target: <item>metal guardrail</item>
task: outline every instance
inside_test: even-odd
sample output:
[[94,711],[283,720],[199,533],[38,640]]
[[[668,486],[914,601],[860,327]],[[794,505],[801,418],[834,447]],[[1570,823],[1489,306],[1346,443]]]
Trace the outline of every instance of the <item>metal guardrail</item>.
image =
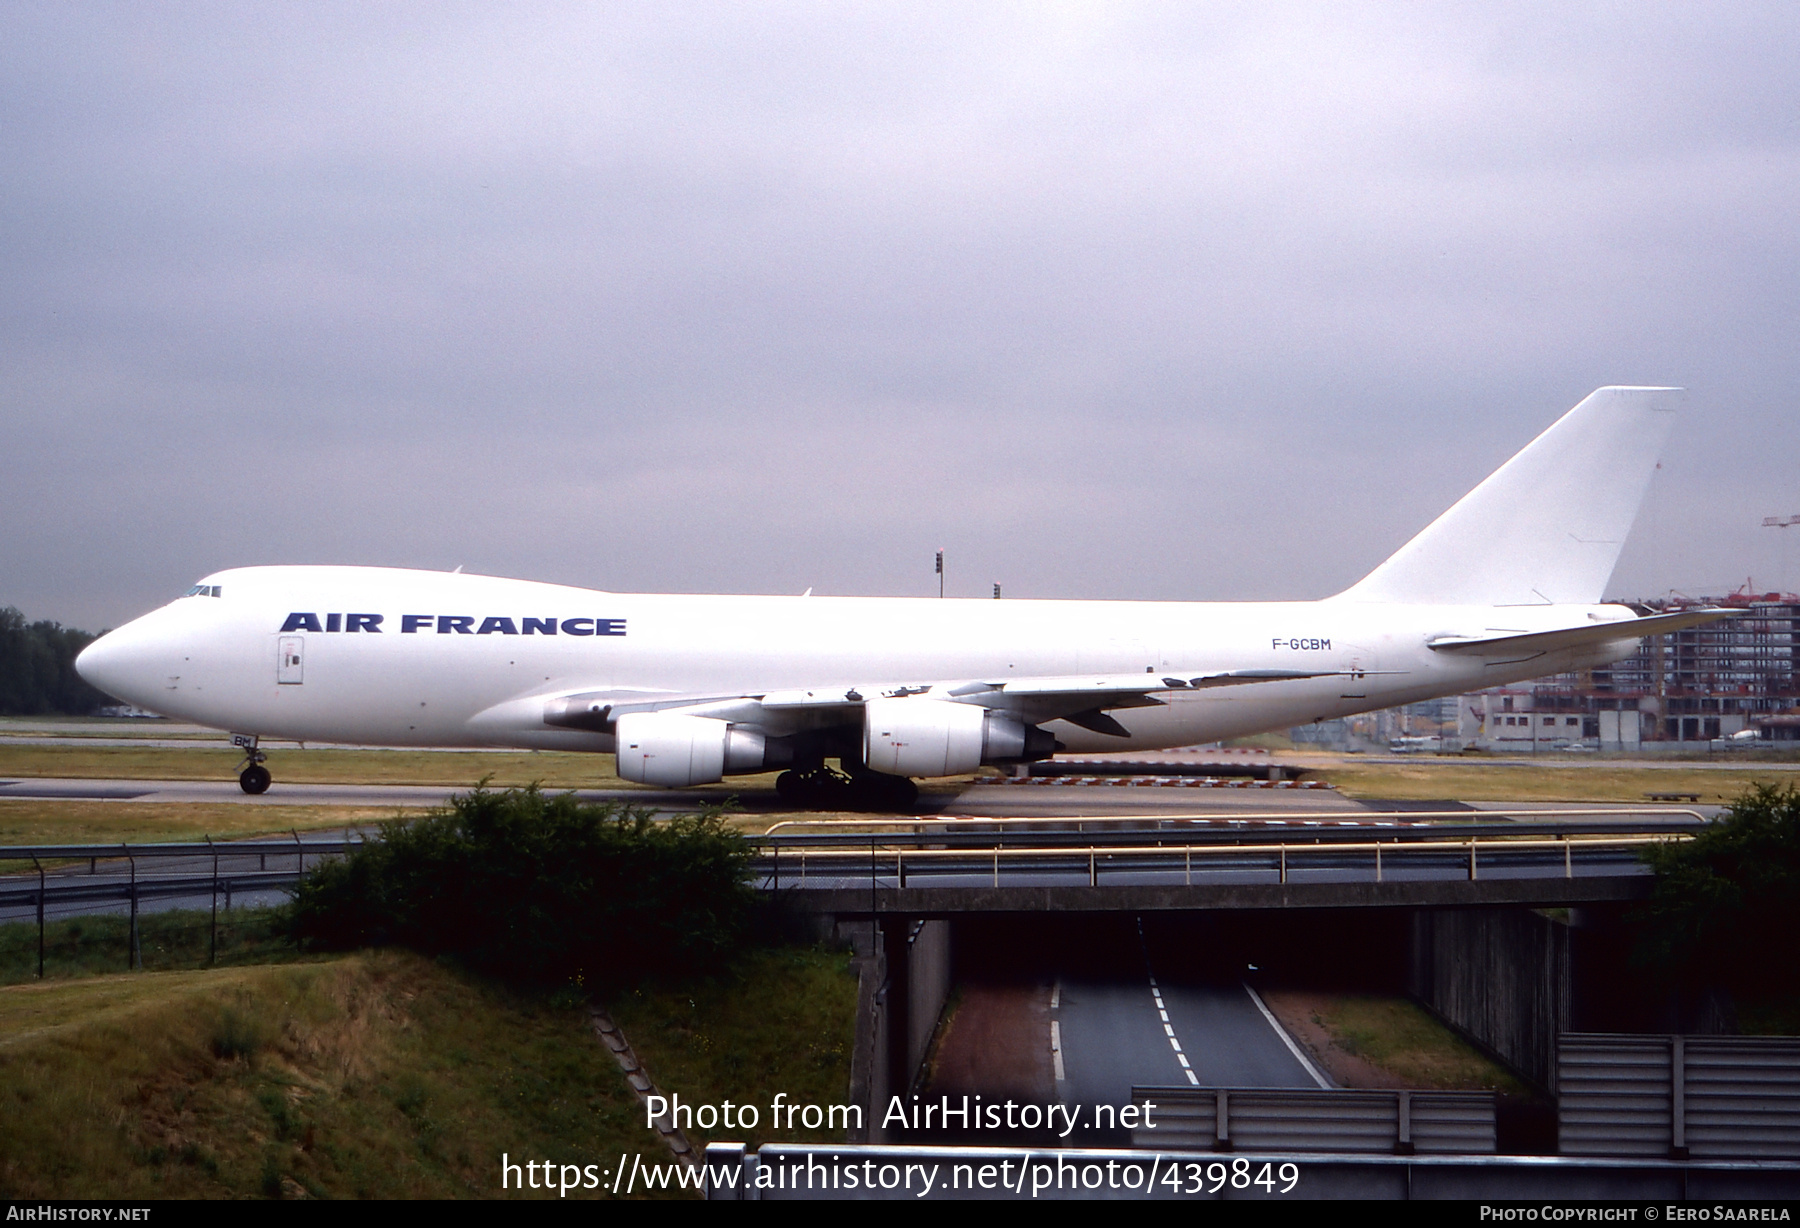
[[1611,807],[1539,809],[1511,807],[1503,811],[1442,810],[1428,811],[1367,811],[1350,818],[1346,812],[1313,810],[1173,813],[1168,810],[1135,814],[994,817],[946,815],[925,817],[798,819],[777,821],[752,842],[790,841],[815,832],[824,840],[849,838],[850,832],[875,833],[892,839],[913,838],[940,840],[957,833],[1077,831],[1086,834],[1107,831],[1155,831],[1160,835],[1217,833],[1220,838],[1230,838],[1232,831],[1273,826],[1305,828],[1309,836],[1342,830],[1378,827],[1385,831],[1434,831],[1448,824],[1463,830],[1501,831],[1534,826],[1551,830],[1619,831],[1621,822],[1656,825],[1656,829],[1702,827],[1713,821],[1693,808]]
[[1490,1092],[1335,1089],[1248,1089],[1133,1086],[1130,1098],[1136,1105],[1154,1104],[1153,1127],[1132,1130],[1133,1147],[1185,1151],[1319,1152],[1389,1154],[1493,1154],[1496,1149],[1495,1096]]
[[338,854],[366,842],[362,836],[302,837],[295,835],[288,838],[220,841],[96,844],[55,844],[0,846],[0,863],[11,861],[89,861],[91,866],[100,859],[158,859],[174,857],[257,856],[265,859],[271,856],[308,856]]
[[[30,872],[0,876],[0,909],[30,909],[38,932],[38,977],[44,976],[47,916],[52,908],[93,911],[93,905],[124,905],[128,916],[128,966],[139,967],[139,906],[146,902],[187,897],[208,900],[211,912],[209,946],[216,951],[218,898],[222,895],[229,910],[233,896],[275,890],[298,882],[308,867],[308,860],[343,854],[365,840],[352,831],[340,836],[301,838],[296,831],[288,839],[233,841],[174,842],[151,844],[52,844],[0,847],[0,863],[31,864]],[[100,863],[125,863],[127,873],[100,875]],[[174,862],[173,870],[154,870]],[[206,867],[183,866],[182,861]]]
[[1558,1037],[1559,1145],[1563,1154],[1800,1160],[1800,1038],[1563,1033]]
[[890,877],[903,890],[908,884],[908,873],[983,873],[994,887],[1001,886],[1003,867],[1040,873],[1085,869],[1088,886],[1100,886],[1103,870],[1181,872],[1185,885],[1192,885],[1195,865],[1232,859],[1255,862],[1251,869],[1274,875],[1274,882],[1288,884],[1291,873],[1352,854],[1366,854],[1368,880],[1380,884],[1396,865],[1430,855],[1454,859],[1469,881],[1479,880],[1484,863],[1491,869],[1529,853],[1540,863],[1544,853],[1555,852],[1561,873],[1541,876],[1575,878],[1576,854],[1621,853],[1679,836],[1645,835],[1542,839],[1514,837],[1370,841],[1365,838],[1327,842],[1118,844],[1104,843],[1008,846],[997,840],[982,849],[883,846],[874,838],[861,848],[800,846],[788,854],[785,870],[779,847],[752,860],[753,871],[773,888],[827,885],[819,879],[840,880],[853,875],[871,882]]
[[1101,819],[993,818],[788,820],[749,840],[760,849],[752,870],[772,888],[819,885],[818,879],[866,878],[873,890],[884,877],[905,888],[909,872],[986,872],[990,886],[1000,887],[1003,869],[1049,872],[1086,869],[1089,886],[1099,886],[1102,870],[1179,870],[1191,886],[1196,859],[1236,857],[1252,859],[1280,885],[1289,882],[1290,861],[1317,866],[1319,858],[1366,854],[1370,882],[1383,883],[1395,857],[1429,854],[1460,859],[1471,882],[1480,877],[1484,848],[1490,860],[1560,853],[1562,877],[1574,878],[1577,853],[1620,852],[1665,839],[1685,837],[1711,820],[1689,809],[1583,808],[1509,811],[1498,821],[1470,822],[1470,810],[1406,812],[1405,817],[1344,819],[1309,811],[1239,814],[1109,816]]

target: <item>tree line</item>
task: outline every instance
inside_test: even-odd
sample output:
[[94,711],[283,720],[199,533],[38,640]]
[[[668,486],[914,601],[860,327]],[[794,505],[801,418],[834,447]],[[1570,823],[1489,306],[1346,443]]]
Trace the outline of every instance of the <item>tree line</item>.
[[75,657],[97,636],[47,620],[28,623],[19,609],[7,607],[0,609],[0,715],[88,714],[113,701],[80,678],[74,667]]

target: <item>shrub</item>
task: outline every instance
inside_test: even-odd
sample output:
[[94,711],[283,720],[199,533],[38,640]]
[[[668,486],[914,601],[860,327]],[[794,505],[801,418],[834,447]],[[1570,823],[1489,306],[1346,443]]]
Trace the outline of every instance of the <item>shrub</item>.
[[712,812],[657,820],[650,811],[616,804],[583,804],[571,794],[549,797],[534,788],[496,792],[479,788],[424,820],[384,824],[382,838],[312,870],[296,890],[296,934],[307,945],[341,949],[395,943],[426,952],[458,955],[477,968],[514,980],[554,985],[575,981],[605,984],[712,969],[743,937],[752,907],[745,843]]
[[1645,924],[1641,957],[1690,987],[1708,984],[1748,993],[1791,992],[1800,987],[1800,790],[1791,784],[1783,788],[1760,784],[1734,802],[1722,817],[1691,840],[1654,845],[1645,854],[1657,877],[1653,897],[1642,915]]

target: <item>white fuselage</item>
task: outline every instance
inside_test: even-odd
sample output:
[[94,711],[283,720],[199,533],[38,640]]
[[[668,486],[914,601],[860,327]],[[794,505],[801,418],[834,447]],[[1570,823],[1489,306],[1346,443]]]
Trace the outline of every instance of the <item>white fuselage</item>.
[[[1125,737],[1054,719],[1043,724],[1070,751],[1160,748],[1252,734],[1601,663],[1631,652],[1630,638],[1503,661],[1433,652],[1429,640],[1536,631],[1632,617],[1619,605],[1425,606],[1337,599],[1285,603],[1198,603],[621,594],[485,576],[359,567],[293,566],[234,569],[207,576],[197,590],[101,638],[81,658],[83,676],[120,699],[194,723],[265,737],[384,745],[521,747],[611,752],[612,734],[545,723],[546,704],[567,695],[753,697],[784,691],[874,695],[898,688],[1013,679],[1110,675],[1192,676],[1245,670],[1336,671],[1328,676],[1206,689],[1156,691],[1154,705],[1114,710]],[[757,721],[773,737],[821,719],[816,710],[766,711]]]

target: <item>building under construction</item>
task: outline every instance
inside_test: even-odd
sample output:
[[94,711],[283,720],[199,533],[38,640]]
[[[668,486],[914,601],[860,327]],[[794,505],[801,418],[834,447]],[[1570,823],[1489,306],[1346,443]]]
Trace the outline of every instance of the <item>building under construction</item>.
[[1711,743],[1723,739],[1755,745],[1800,741],[1800,598],[1792,594],[1739,594],[1717,599],[1676,599],[1639,603],[1634,607],[1648,615],[1704,606],[1722,606],[1744,611],[1736,617],[1645,639],[1633,655],[1609,666],[1461,696],[1455,729],[1442,729],[1443,745],[1521,752],[1583,748],[1605,750],[1672,749],[1684,743]]

